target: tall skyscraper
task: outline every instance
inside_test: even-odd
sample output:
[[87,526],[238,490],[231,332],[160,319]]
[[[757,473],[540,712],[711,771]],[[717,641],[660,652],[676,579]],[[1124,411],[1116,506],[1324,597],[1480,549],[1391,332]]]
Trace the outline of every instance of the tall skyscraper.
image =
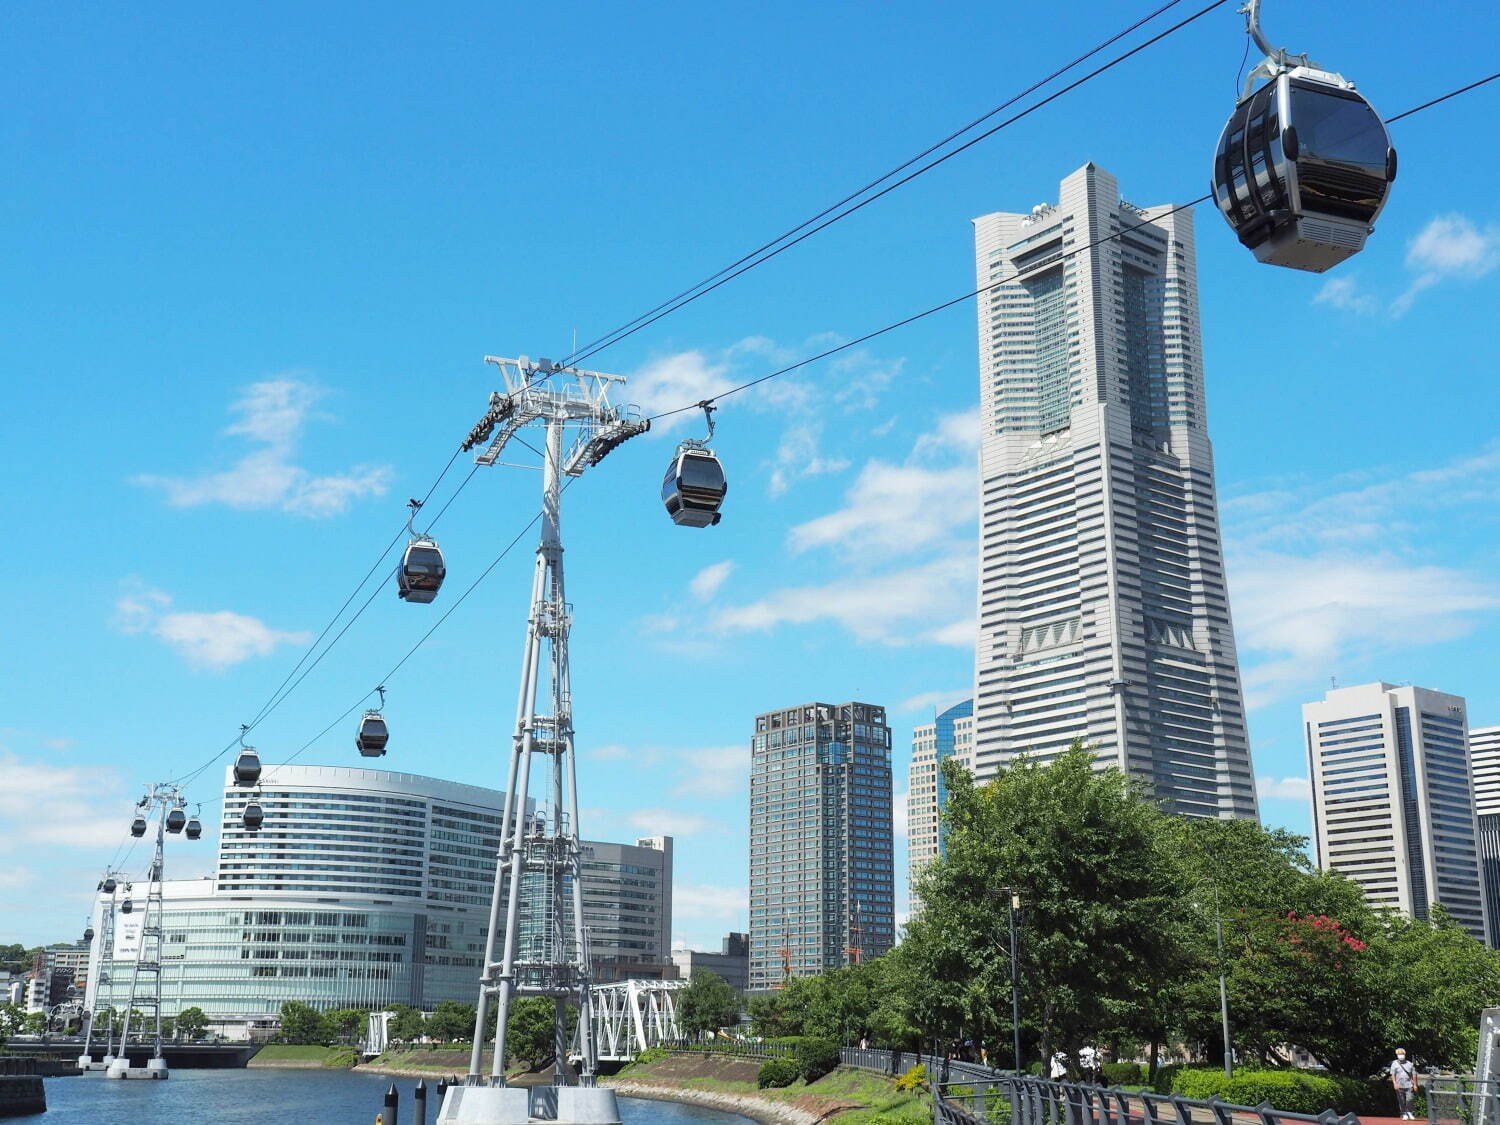
[[1491,945],[1500,945],[1500,726],[1470,729],[1469,736],[1481,871],[1484,884]]
[[973,771],[973,700],[965,700],[935,716],[934,721],[914,728],[908,791],[909,910],[917,908],[916,881],[922,869],[943,853],[941,812],[946,800],[946,790],[941,768],[941,763],[951,757]]
[[1046,761],[1080,737],[1107,763],[1141,780],[1180,814],[1255,818],[1257,808],[1217,520],[1213,462],[1206,424],[1192,214],[1166,205],[1142,209],[1120,199],[1114,177],[1091,163],[1062,180],[1058,201],[1021,213],[994,213],[974,220],[978,285],[991,286],[978,301],[981,403],[981,549],[975,707],[975,767],[982,779],[1022,752]]
[[752,742],[750,830],[750,991],[778,988],[787,972],[806,977],[861,959],[882,955],[894,944],[894,917],[890,733],[882,707],[853,702],[838,705],[813,703],[758,715]]
[[1328,691],[1322,701],[1304,704],[1302,708],[1310,766],[1317,865],[1339,871],[1362,885],[1370,902],[1425,920],[1435,902],[1441,904],[1453,918],[1481,940],[1488,940],[1486,900],[1478,859],[1474,788],[1471,773],[1464,699],[1418,687],[1373,683]]

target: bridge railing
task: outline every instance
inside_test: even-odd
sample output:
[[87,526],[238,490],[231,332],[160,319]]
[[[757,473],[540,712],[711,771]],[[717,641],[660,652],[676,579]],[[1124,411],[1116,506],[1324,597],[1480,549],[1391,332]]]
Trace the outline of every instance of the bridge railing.
[[1331,1109],[1315,1115],[1276,1110],[1266,1103],[1253,1107],[1227,1103],[1216,1098],[1206,1101],[1092,1085],[1052,1082],[1028,1076],[1003,1075],[987,1081],[966,1080],[934,1086],[934,1118],[937,1125],[1101,1125],[1359,1125],[1359,1118],[1352,1113],[1342,1115]]

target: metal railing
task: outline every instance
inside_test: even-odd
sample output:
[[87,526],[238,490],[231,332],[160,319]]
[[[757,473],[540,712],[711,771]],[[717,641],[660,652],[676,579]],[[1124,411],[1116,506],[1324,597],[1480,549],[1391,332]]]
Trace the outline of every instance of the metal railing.
[[1420,1078],[1420,1090],[1426,1096],[1427,1118],[1430,1125],[1500,1125],[1500,1081],[1482,1080],[1469,1076],[1428,1073]]
[[988,1083],[952,1082],[935,1087],[934,1109],[937,1125],[969,1125],[1006,1122],[1010,1125],[1359,1125],[1358,1116],[1329,1110],[1314,1115],[1276,1110],[1267,1103],[1252,1107],[1232,1104],[1216,1098],[1205,1101],[1091,1085],[1051,1082],[1039,1078],[1007,1076]]

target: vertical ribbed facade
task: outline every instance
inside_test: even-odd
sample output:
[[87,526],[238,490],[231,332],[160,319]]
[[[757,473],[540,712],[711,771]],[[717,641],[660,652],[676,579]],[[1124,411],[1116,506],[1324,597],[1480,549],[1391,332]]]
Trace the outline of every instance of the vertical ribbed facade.
[[1470,729],[1469,735],[1480,861],[1484,885],[1491,945],[1500,945],[1500,726]]
[[750,919],[749,990],[779,988],[786,974],[809,977],[851,962],[880,956],[895,944],[894,915],[890,734],[883,707],[852,702],[838,705],[813,703],[757,715],[752,743],[750,827]]
[[978,777],[991,776],[1019,753],[1047,760],[1081,737],[1105,764],[1120,766],[1181,814],[1256,818],[1257,807],[1218,528],[1212,453],[1206,426],[1192,215],[1166,206],[1141,209],[1120,200],[1114,177],[1090,163],[1061,182],[1059,201],[1022,214],[994,213],[974,220],[977,280],[989,288],[978,300],[981,407],[981,547],[974,711],[974,762]]
[[1330,690],[1321,701],[1302,706],[1313,799],[1316,860],[1320,867],[1341,872],[1362,886],[1370,903],[1426,920],[1436,902],[1479,940],[1489,940],[1487,900],[1479,857],[1479,831],[1463,698],[1416,687],[1375,683]]
[[923,868],[943,853],[942,810],[946,802],[946,789],[941,770],[942,762],[951,757],[972,771],[973,725],[973,700],[965,700],[936,715],[933,722],[915,726],[908,786],[907,827],[909,871],[909,910],[914,912],[918,905],[915,886]]

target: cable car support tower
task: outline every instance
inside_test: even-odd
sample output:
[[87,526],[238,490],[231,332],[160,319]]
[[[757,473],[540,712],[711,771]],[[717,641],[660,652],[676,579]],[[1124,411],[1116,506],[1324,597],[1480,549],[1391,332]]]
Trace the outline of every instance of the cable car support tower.
[[[146,1078],[166,1079],[169,1073],[162,1051],[161,1016],[163,917],[163,866],[165,834],[181,832],[187,819],[180,787],[169,783],[156,783],[148,787],[138,806],[137,816],[148,816],[154,810],[156,814],[155,850],[148,875],[146,902],[120,1039],[119,1054],[106,1070],[106,1077],[112,1079]],[[144,1068],[130,1067],[128,1047],[132,1016],[137,1007],[150,1009],[154,1017],[154,1045],[152,1054]],[[140,988],[142,973],[148,974],[152,981],[144,990]]]
[[[112,958],[118,901],[117,889],[125,884],[125,872],[109,867],[97,886],[94,912],[98,917],[97,929],[90,925],[92,931],[88,988],[92,995],[92,1003],[88,1005],[88,1012],[84,1048],[77,1061],[80,1070],[105,1070],[116,1060],[112,1050],[113,1036],[113,984],[110,971],[105,968],[105,957]],[[104,1034],[104,1055],[102,1061],[94,1063],[91,1052],[101,1020]]]
[[[512,439],[542,454],[542,505],[536,558],[485,955],[480,979],[474,1042],[466,1083],[448,1089],[437,1121],[443,1125],[509,1125],[536,1120],[593,1125],[613,1125],[619,1121],[614,1091],[596,1086],[597,1047],[592,1010],[590,969],[582,906],[577,784],[568,648],[572,614],[565,592],[560,517],[563,477],[578,477],[626,440],[649,430],[649,421],[609,403],[610,385],[625,383],[621,377],[522,358],[485,357],[501,371],[506,390],[491,393],[489,408],[463,444],[465,451],[483,446],[476,463],[494,467]],[[507,1023],[516,997],[541,995],[555,1001],[555,1085],[529,1088],[505,1085]],[[566,1010],[570,1001],[578,1007],[579,1072],[575,1081],[568,1064],[570,1041]],[[547,775],[534,815],[527,816],[533,761],[540,756]],[[487,1075],[482,1072],[482,1049],[492,1002],[497,1016],[493,1058]],[[522,428],[544,431],[540,451],[519,434]],[[521,934],[522,892],[528,899],[526,935]]]

